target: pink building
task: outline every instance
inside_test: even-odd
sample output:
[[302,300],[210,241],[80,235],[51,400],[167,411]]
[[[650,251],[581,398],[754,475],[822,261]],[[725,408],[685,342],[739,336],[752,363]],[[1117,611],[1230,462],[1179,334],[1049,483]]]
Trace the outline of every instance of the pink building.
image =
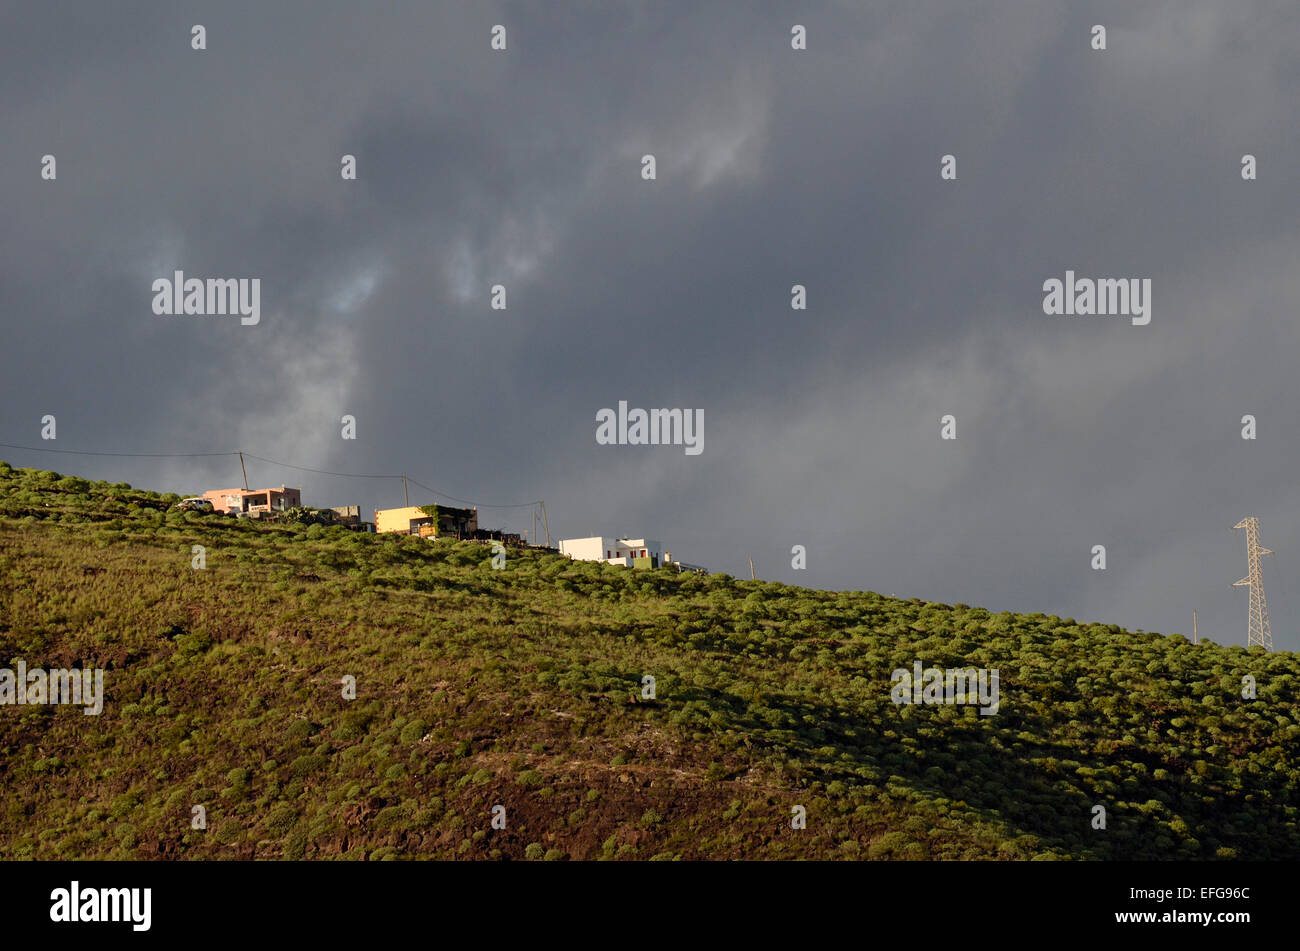
[[230,514],[247,513],[251,515],[280,511],[301,505],[301,494],[299,489],[282,486],[275,488],[249,490],[238,488],[203,492],[201,497],[210,501],[217,512]]

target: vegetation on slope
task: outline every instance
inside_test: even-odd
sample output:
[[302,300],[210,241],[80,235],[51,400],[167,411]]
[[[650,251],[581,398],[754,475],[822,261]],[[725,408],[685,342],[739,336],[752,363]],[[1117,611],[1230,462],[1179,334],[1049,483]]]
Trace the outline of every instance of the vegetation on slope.
[[[314,524],[270,525],[167,508],[177,498],[0,463],[0,667],[106,667],[104,712],[96,718],[70,706],[0,706],[0,858],[714,858],[1050,859],[1300,857],[1296,814],[1300,723],[1296,655],[1206,644],[1041,615],[990,614],[982,609],[655,570],[637,571],[515,549],[496,571],[487,545],[366,534]],[[980,717],[975,707],[894,705],[889,674],[920,659],[926,666],[998,668],[1000,712]],[[793,805],[807,808],[807,829],[791,828]],[[192,545],[206,546],[206,569],[192,569]],[[492,806],[506,806],[506,829],[492,829]],[[1241,698],[1244,675],[1258,680],[1257,699]],[[655,700],[640,699],[645,674],[655,677]],[[192,829],[193,806],[206,808],[207,828]],[[1106,829],[1093,829],[1093,806],[1106,807]],[[344,699],[341,680],[356,677],[356,699]]]

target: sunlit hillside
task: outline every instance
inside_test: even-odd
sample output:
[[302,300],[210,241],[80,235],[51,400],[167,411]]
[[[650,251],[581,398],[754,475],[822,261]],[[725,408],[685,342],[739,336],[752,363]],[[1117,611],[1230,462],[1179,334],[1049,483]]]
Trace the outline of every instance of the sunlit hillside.
[[[105,668],[103,713],[39,703],[0,705],[0,857],[8,858],[927,859],[1299,858],[1300,666],[1293,654],[1229,647],[1040,615],[993,614],[974,607],[573,561],[548,553],[512,548],[498,570],[487,545],[370,534],[308,523],[268,524],[170,508],[179,497],[0,464],[0,668]],[[999,671],[998,712],[983,716],[974,704],[895,704],[890,673],[924,665]],[[1246,674],[1256,681],[1256,698],[1242,698]]]

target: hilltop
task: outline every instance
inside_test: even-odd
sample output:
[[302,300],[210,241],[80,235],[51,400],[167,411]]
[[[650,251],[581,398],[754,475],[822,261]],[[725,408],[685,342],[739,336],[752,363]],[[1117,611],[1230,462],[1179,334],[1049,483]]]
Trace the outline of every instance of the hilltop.
[[[496,571],[487,545],[175,511],[172,496],[0,463],[0,666],[104,667],[104,710],[96,717],[70,706],[0,706],[0,858],[690,859],[785,858],[986,859],[1300,858],[1297,657],[1064,619],[737,579],[587,563],[517,548]],[[974,706],[897,705],[890,700],[892,670],[925,666],[991,668],[1001,672],[998,713],[982,717]],[[806,808],[807,829],[791,829],[792,806]],[[191,829],[194,805],[205,807],[206,829]],[[1241,698],[1246,674],[1257,680],[1257,699]],[[506,829],[490,827],[496,804],[505,806]],[[1106,829],[1092,828],[1095,805],[1106,808]],[[642,699],[643,676],[654,676],[655,699]],[[343,678],[355,677],[356,699],[344,699]],[[193,568],[194,546],[203,546],[206,568]]]

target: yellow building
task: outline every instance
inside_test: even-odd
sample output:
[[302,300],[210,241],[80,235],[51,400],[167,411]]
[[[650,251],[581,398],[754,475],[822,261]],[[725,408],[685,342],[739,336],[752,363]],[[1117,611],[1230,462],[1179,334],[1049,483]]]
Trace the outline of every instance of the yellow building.
[[423,511],[421,506],[410,506],[375,511],[375,533],[421,534],[421,526],[427,527],[423,534],[429,534],[428,528],[436,535],[466,536],[478,530],[476,509],[466,509],[438,506],[438,518],[436,526],[433,517]]

